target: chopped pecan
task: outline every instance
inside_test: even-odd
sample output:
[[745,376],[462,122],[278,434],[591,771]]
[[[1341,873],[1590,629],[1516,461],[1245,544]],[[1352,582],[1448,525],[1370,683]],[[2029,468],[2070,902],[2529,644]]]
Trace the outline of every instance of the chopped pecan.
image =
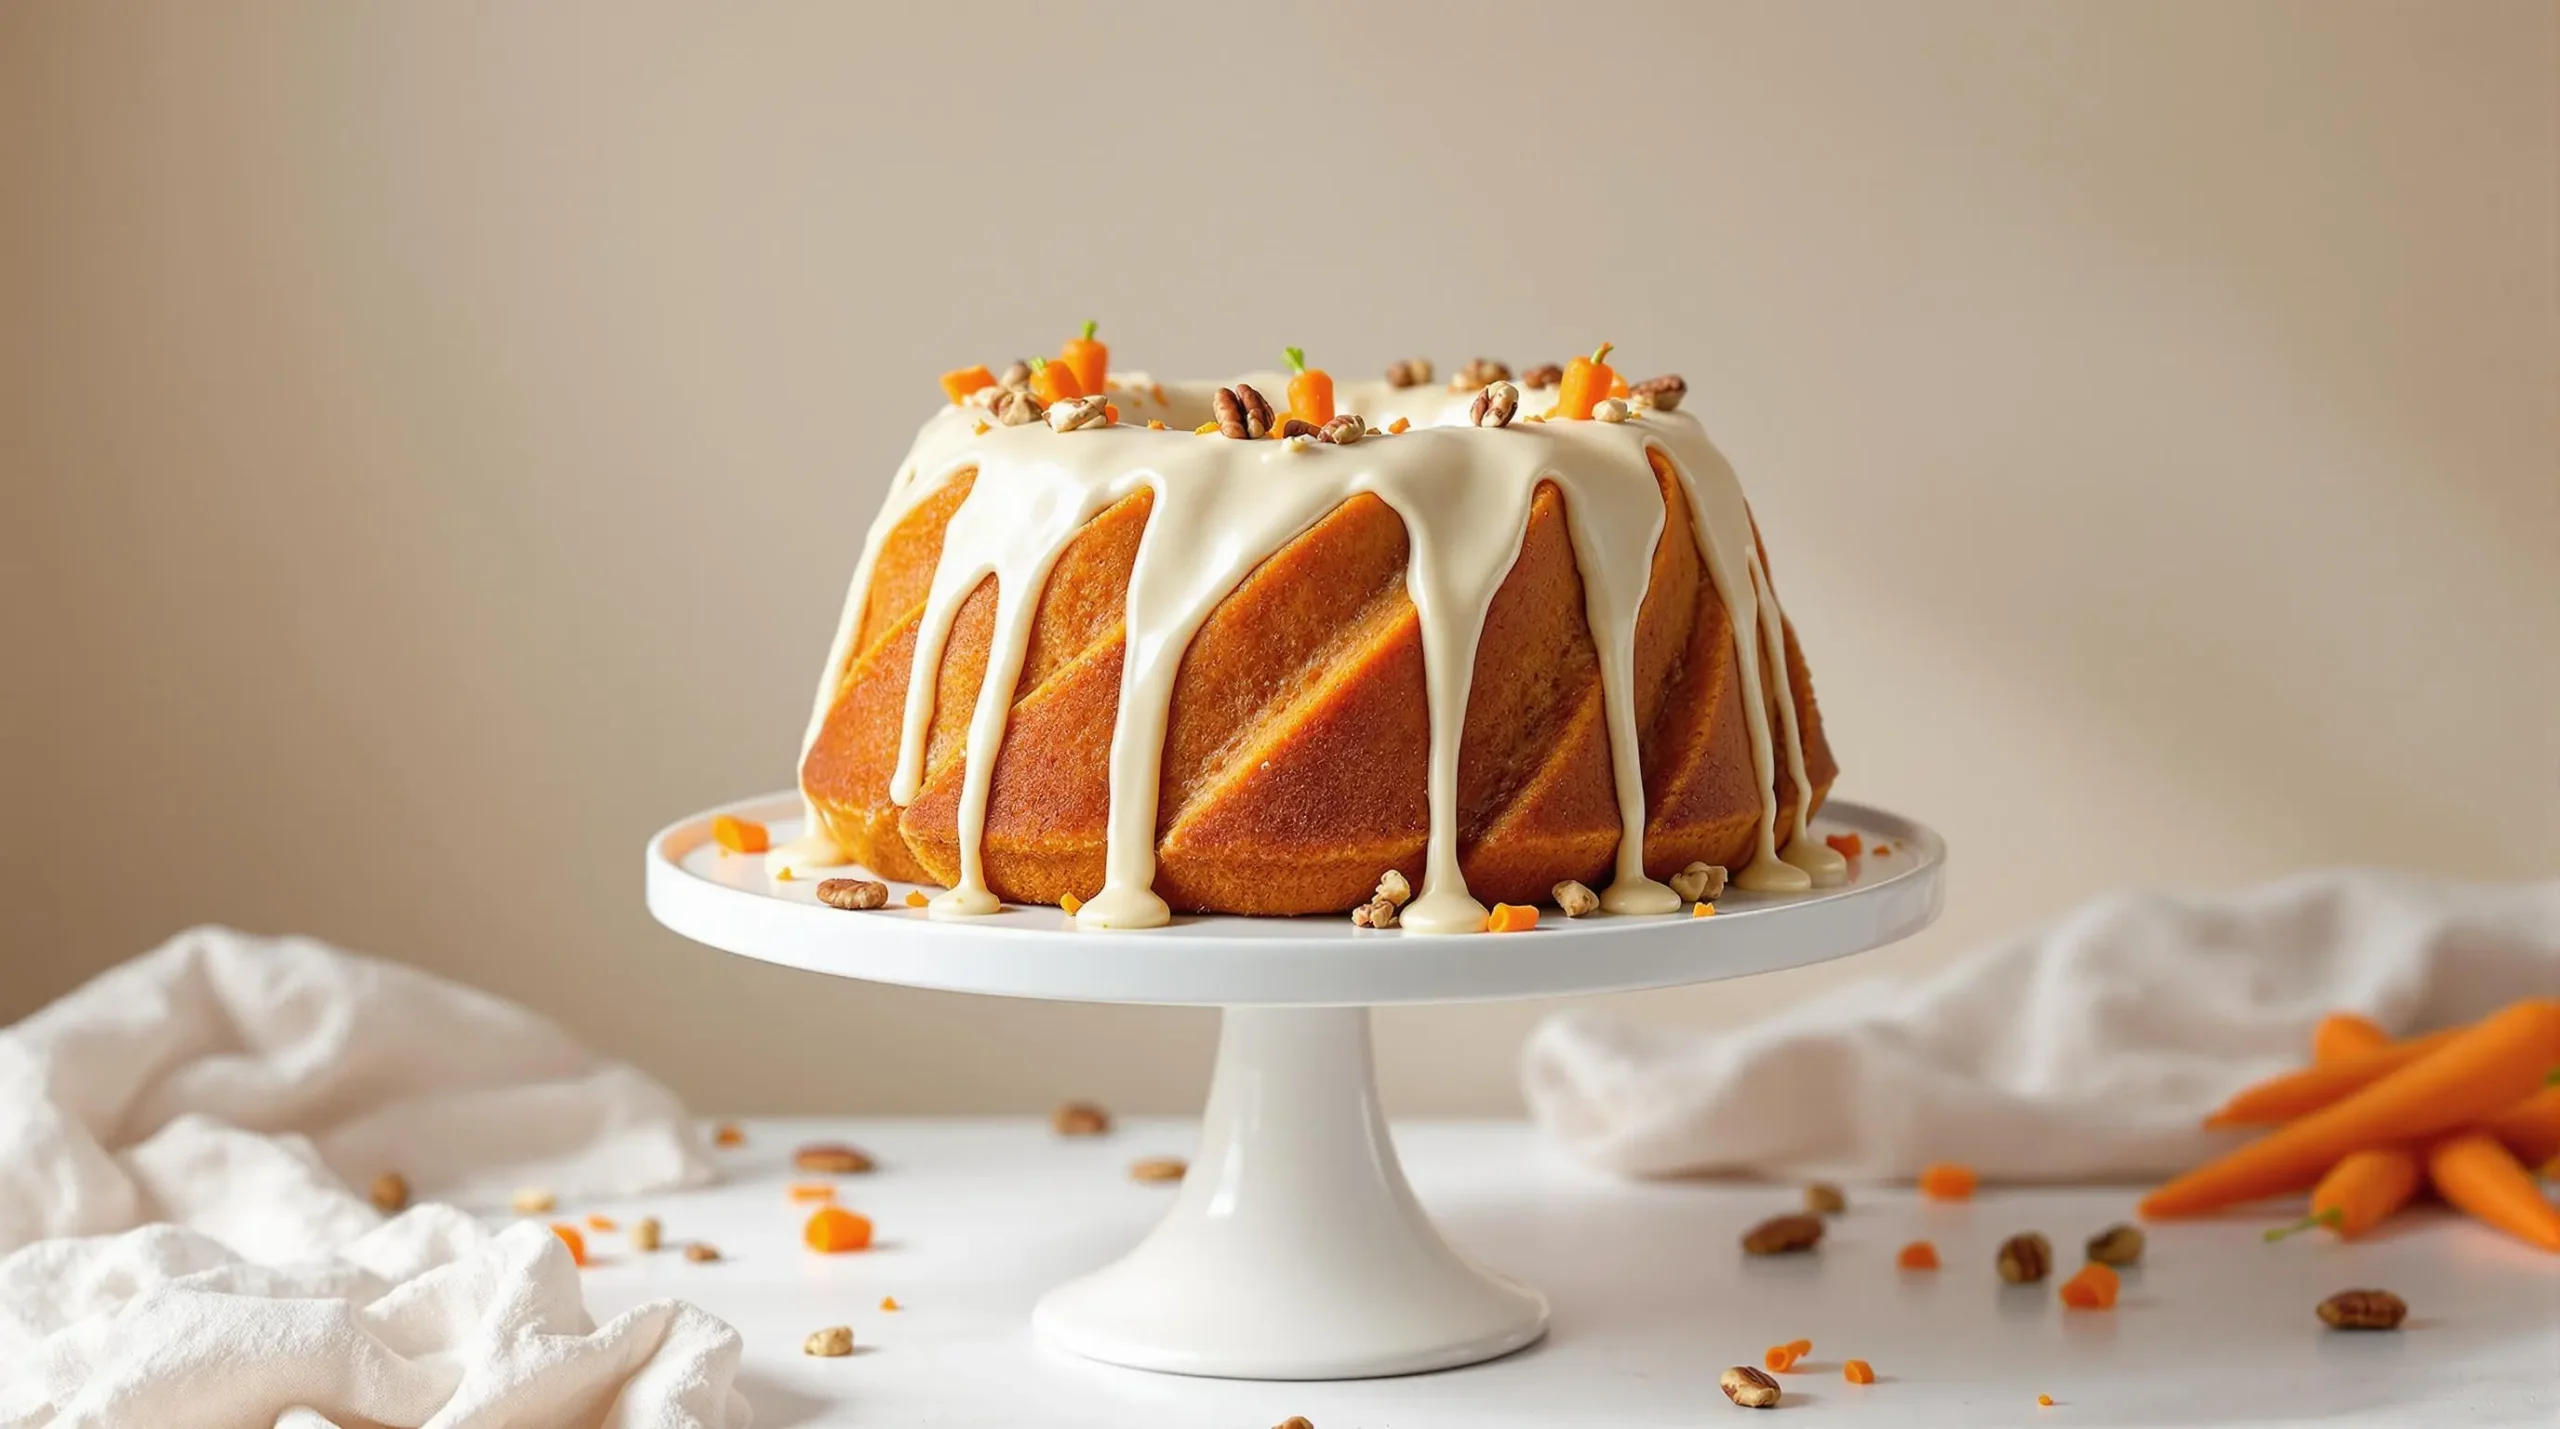
[[1822,1238],[1825,1229],[1823,1221],[1815,1216],[1798,1214],[1775,1217],[1756,1226],[1741,1239],[1744,1250],[1751,1255],[1769,1255],[1805,1252],[1813,1249]]

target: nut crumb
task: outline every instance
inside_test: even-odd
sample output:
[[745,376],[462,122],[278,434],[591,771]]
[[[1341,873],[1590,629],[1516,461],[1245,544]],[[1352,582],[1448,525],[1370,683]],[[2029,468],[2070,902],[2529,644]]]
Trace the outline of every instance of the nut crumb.
[[518,1189],[511,1198],[511,1207],[516,1213],[528,1215],[545,1213],[555,1209],[556,1197],[550,1190],[534,1187]]
[[2029,1232],[2010,1236],[1997,1250],[1996,1266],[2000,1279],[2009,1284],[2028,1284],[2043,1281],[2050,1272],[2052,1261],[2051,1244],[2042,1233]]
[[1810,1214],[1826,1216],[1842,1214],[1848,1209],[1845,1194],[1837,1184],[1825,1182],[1811,1182],[1804,1187],[1805,1210]]
[[1599,906],[1599,897],[1584,884],[1575,880],[1565,880],[1554,885],[1552,895],[1559,910],[1568,918],[1579,918],[1597,910]]
[[1726,888],[1727,872],[1723,867],[1694,861],[1669,880],[1670,887],[1686,903],[1713,903]]
[[369,1190],[369,1199],[375,1208],[386,1215],[395,1214],[406,1208],[410,1199],[410,1188],[402,1175],[395,1171],[385,1171],[376,1177]]
[[1412,898],[1412,890],[1409,880],[1398,870],[1390,868],[1381,875],[1375,890],[1373,897],[1391,902],[1400,908]]
[[2130,1224],[2117,1224],[2086,1241],[2086,1260],[2113,1267],[2133,1264],[2141,1259],[2146,1244],[2144,1233],[2137,1227]]
[[884,883],[865,879],[831,878],[820,882],[815,891],[819,902],[835,908],[849,910],[877,909],[887,905],[888,889]]
[[633,1249],[642,1252],[654,1252],[661,1247],[662,1230],[660,1221],[655,1216],[643,1216],[634,1223],[630,1231],[629,1240]]
[[714,1246],[706,1242],[696,1242],[686,1244],[683,1254],[687,1261],[702,1263],[716,1262],[722,1259],[721,1252]]
[[1181,1158],[1171,1157],[1148,1157],[1133,1162],[1129,1169],[1132,1179],[1145,1183],[1162,1183],[1179,1182],[1187,1174],[1187,1162]]
[[1628,419],[1631,409],[1626,401],[1615,398],[1605,398],[1594,405],[1592,416],[1598,421],[1614,424],[1624,423]]
[[1400,917],[1397,905],[1386,897],[1377,897],[1353,910],[1352,921],[1355,927],[1374,929],[1390,929],[1398,926]]
[[1763,1370],[1748,1366],[1733,1366],[1724,1371],[1719,1382],[1722,1392],[1737,1406],[1756,1409],[1776,1406],[1781,1396],[1781,1389],[1775,1380]]
[[2350,1289],[2333,1294],[2319,1303],[2316,1313],[2322,1322],[2333,1329],[2389,1331],[2398,1329],[2407,1314],[2407,1304],[2392,1291],[2377,1289]]
[[1071,1101],[1062,1104],[1053,1110],[1051,1119],[1054,1132],[1060,1136],[1087,1137],[1105,1134],[1110,1128],[1109,1114],[1097,1104],[1084,1101]]
[[1046,414],[1043,405],[1028,390],[1009,390],[994,401],[990,409],[998,424],[1009,427],[1028,425],[1042,420]]
[[854,1344],[853,1333],[849,1326],[837,1325],[823,1328],[810,1334],[804,1341],[803,1350],[805,1355],[816,1357],[843,1357],[852,1354]]
[[1815,1248],[1823,1237],[1825,1229],[1823,1221],[1814,1216],[1797,1214],[1776,1217],[1763,1222],[1746,1233],[1742,1239],[1743,1250],[1752,1255],[1770,1255],[1807,1252]]
[[825,1174],[858,1174],[871,1171],[874,1167],[873,1159],[859,1149],[842,1143],[813,1143],[802,1146],[795,1151],[794,1164],[800,1170]]

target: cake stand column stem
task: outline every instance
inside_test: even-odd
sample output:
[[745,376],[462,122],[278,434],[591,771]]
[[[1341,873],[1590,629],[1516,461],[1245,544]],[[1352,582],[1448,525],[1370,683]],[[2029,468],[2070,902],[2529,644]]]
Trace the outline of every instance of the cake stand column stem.
[[1273,1379],[1349,1378],[1414,1372],[1474,1362],[1526,1345],[1544,1331],[1543,1297],[1479,1269],[1449,1247],[1423,1213],[1402,1172],[1376,1095],[1368,1013],[1365,1008],[1238,1008],[1227,1008],[1201,1143],[1172,1210],[1127,1258],[1045,1297],[1034,1318],[1044,1336],[1070,1351],[1120,1364],[1192,1374]]

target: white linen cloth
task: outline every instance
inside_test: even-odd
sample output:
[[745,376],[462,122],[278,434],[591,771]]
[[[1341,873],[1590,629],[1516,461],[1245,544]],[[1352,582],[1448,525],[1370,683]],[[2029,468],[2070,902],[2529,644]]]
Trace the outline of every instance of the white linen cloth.
[[542,1225],[521,1222],[494,1233],[452,1205],[422,1204],[387,1222],[364,1196],[377,1173],[398,1170],[416,1195],[499,1209],[517,1186],[542,1186],[564,1197],[628,1195],[708,1181],[712,1169],[674,1095],[633,1068],[598,1057],[545,1018],[481,992],[312,941],[201,927],[104,974],[0,1037],[0,1426],[342,1425],[351,1426],[744,1426],[748,1412],[733,1383],[740,1347],[736,1331],[694,1306],[663,1300],[594,1326],[566,1247]]
[[2125,893],[2093,900],[2047,927],[1992,944],[1919,981],[1864,980],[1729,1032],[1649,1028],[1588,1009],[1559,1013],[1535,1030],[1523,1056],[1527,1100],[1540,1127],[1575,1156],[1618,1174],[1813,1173],[1882,1179],[1909,1178],[1931,1161],[1966,1163],[1987,1177],[2021,1182],[2148,1178],[2186,1169],[2238,1137],[2201,1131],[2199,1120],[2239,1086],[2302,1063],[2312,1027],[2329,1010],[2359,1010],[2395,1032],[2466,1022],[2519,997],[2560,995],[2560,881],[2508,886],[2464,884],[2382,872],[2330,872],[2297,877],[2232,896]]

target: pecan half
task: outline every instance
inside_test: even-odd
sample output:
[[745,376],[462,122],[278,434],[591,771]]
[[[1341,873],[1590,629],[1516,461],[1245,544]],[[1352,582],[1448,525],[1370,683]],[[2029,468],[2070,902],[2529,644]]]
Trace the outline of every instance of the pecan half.
[[1531,367],[1520,373],[1519,380],[1522,385],[1533,389],[1559,386],[1564,369],[1560,364],[1548,363]]
[[1427,384],[1432,381],[1434,374],[1433,363],[1427,358],[1413,358],[1391,363],[1386,370],[1386,379],[1391,387],[1401,389]]
[[1058,1135],[1074,1137],[1102,1135],[1109,1130],[1110,1122],[1108,1113],[1098,1105],[1088,1102],[1075,1101],[1062,1104],[1052,1111],[1052,1128]]
[[1179,1182],[1187,1174],[1187,1164],[1182,1158],[1168,1157],[1151,1157],[1137,1160],[1129,1168],[1132,1179],[1147,1183]]
[[1586,885],[1576,880],[1566,880],[1553,885],[1552,896],[1559,910],[1568,918],[1579,918],[1597,910],[1599,906],[1598,896]]
[[1450,391],[1480,390],[1494,382],[1509,380],[1513,374],[1507,365],[1492,359],[1479,357],[1466,362],[1453,377]]
[[1272,428],[1273,412],[1267,400],[1249,384],[1238,383],[1234,388],[1220,388],[1214,397],[1214,405],[1219,431],[1227,438],[1240,440],[1258,439],[1269,434]]
[[812,1143],[799,1147],[794,1154],[794,1165],[798,1170],[826,1174],[857,1174],[871,1171],[875,1167],[872,1158],[859,1149],[843,1143]]
[[2003,1281],[2012,1284],[2027,1284],[2041,1281],[2049,1274],[2052,1262],[2051,1242],[2040,1233],[2029,1232],[2011,1236],[1999,1247],[1996,1260],[1997,1270]]
[[854,1345],[853,1333],[849,1326],[837,1325],[823,1328],[810,1334],[804,1341],[803,1349],[804,1355],[816,1357],[840,1357],[852,1355]]
[[1051,406],[1046,413],[1048,423],[1055,431],[1066,432],[1087,428],[1111,425],[1110,405],[1104,397],[1096,396],[1065,399]]
[[818,900],[831,907],[848,910],[876,909],[886,905],[888,892],[885,883],[863,879],[833,878],[821,881],[815,891]]
[[1283,439],[1298,437],[1313,437],[1320,431],[1316,424],[1305,419],[1292,416],[1285,419],[1279,433]]
[[1827,1216],[1844,1213],[1848,1207],[1845,1194],[1837,1185],[1826,1182],[1812,1182],[1804,1188],[1805,1207],[1808,1214]]
[[1664,411],[1676,410],[1688,389],[1683,377],[1673,374],[1648,379],[1630,386],[1630,397],[1641,405]]
[[2117,1224],[2088,1239],[2085,1249],[2087,1260],[2112,1267],[2132,1264],[2140,1260],[2146,1245],[2144,1233],[2137,1227],[2130,1224]]
[[2346,1330],[2393,1330],[2398,1328],[2407,1314],[2407,1304],[2391,1291],[2376,1289],[2349,1289],[2332,1295],[2320,1302],[2316,1312],[2322,1322],[2332,1328]]
[[395,1171],[385,1171],[376,1177],[370,1188],[369,1199],[375,1208],[386,1215],[395,1214],[406,1208],[410,1198],[410,1188],[402,1175]]
[[1470,406],[1470,420],[1479,427],[1507,427],[1516,415],[1520,390],[1508,381],[1495,381],[1480,391]]
[[1816,1216],[1797,1214],[1776,1217],[1761,1223],[1742,1237],[1742,1248],[1751,1255],[1767,1255],[1799,1253],[1811,1250],[1817,1246],[1825,1231],[1824,1222]]
[[1009,426],[1027,425],[1042,420],[1046,410],[1036,397],[1026,390],[1007,390],[1003,395],[995,399],[989,410],[1000,425]]
[[1018,360],[1009,365],[998,378],[998,385],[1005,391],[1029,391],[1033,371],[1028,362]]
[[1319,440],[1328,444],[1343,445],[1355,444],[1367,435],[1368,429],[1363,418],[1355,414],[1342,414],[1331,419],[1318,428],[1316,434]]
[[1734,1366],[1723,1372],[1718,1385],[1729,1400],[1740,1407],[1756,1409],[1776,1406],[1781,1396],[1781,1389],[1777,1381],[1761,1369],[1749,1366]]

